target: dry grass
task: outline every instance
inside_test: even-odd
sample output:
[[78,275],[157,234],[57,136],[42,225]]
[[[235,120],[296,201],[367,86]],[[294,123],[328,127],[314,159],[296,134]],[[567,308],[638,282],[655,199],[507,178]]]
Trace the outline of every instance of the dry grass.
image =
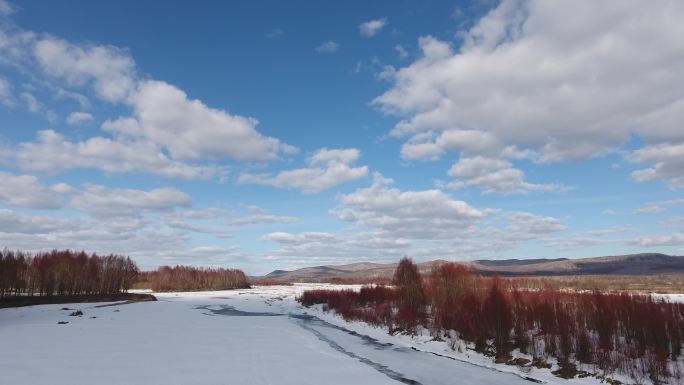
[[644,276],[620,275],[592,275],[570,276],[526,277],[522,277],[508,278],[513,285],[520,288],[531,289],[542,289],[546,288],[555,289],[586,290],[598,290],[604,292],[633,292],[644,293],[675,294],[684,293],[684,274],[672,274],[670,275],[648,275]]

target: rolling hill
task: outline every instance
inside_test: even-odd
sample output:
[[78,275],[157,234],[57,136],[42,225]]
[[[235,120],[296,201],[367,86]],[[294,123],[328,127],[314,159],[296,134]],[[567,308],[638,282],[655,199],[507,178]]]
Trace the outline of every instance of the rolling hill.
[[[644,253],[638,254],[571,259],[562,258],[554,259],[515,259],[493,260],[478,260],[461,263],[470,267],[484,275],[519,276],[609,275],[645,275],[668,274],[684,274],[684,256],[673,256],[656,253]],[[282,270],[276,270],[261,278],[294,282],[325,282],[334,278],[349,279],[360,279],[391,278],[397,264],[384,264],[364,262],[344,265],[333,265],[309,267],[290,271]],[[434,266],[447,262],[442,260],[437,260],[417,264],[422,273],[428,273]]]

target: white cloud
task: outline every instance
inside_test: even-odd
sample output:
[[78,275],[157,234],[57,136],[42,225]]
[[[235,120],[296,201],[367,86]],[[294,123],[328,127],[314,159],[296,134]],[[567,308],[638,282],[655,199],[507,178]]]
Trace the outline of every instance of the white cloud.
[[316,51],[320,53],[327,53],[329,54],[337,52],[339,49],[339,44],[333,41],[326,41],[317,46]]
[[274,138],[262,136],[256,129],[256,119],[229,114],[225,111],[211,108],[198,100],[189,98],[183,91],[167,83],[159,81],[144,81],[138,84],[138,88],[130,100],[134,110],[134,117],[105,122],[102,128],[125,138],[148,140],[168,150],[174,159],[183,160],[197,160],[203,158],[229,158],[242,161],[263,161],[277,159],[280,153],[293,153],[296,149]]
[[510,222],[504,231],[509,232],[509,237],[513,236],[518,239],[533,239],[541,235],[563,230],[565,227],[561,224],[559,220],[553,217],[545,216],[540,216],[525,212],[507,212],[502,215]]
[[88,185],[86,190],[73,197],[71,204],[76,209],[94,216],[113,216],[138,215],[144,212],[159,212],[170,211],[177,207],[190,207],[192,200],[188,194],[173,188],[160,188],[147,191],[131,189],[112,189],[95,185]]
[[664,211],[666,210],[662,207],[657,205],[648,205],[650,206],[645,206],[640,208],[636,210],[636,213],[643,214],[650,214],[659,213]]
[[452,177],[456,179],[447,185],[451,188],[474,187],[481,189],[486,193],[506,194],[524,194],[532,192],[546,192],[559,191],[563,189],[561,186],[550,184],[533,184],[524,181],[524,175],[523,171],[512,167],[511,163],[505,160],[477,156],[470,158],[461,158],[457,163],[453,165],[448,174]]
[[66,122],[71,125],[80,125],[87,124],[93,122],[94,118],[93,118],[92,114],[85,112],[80,111],[76,111],[69,114],[66,119]]
[[[31,235],[40,234],[49,234],[56,231],[75,230],[81,228],[78,224],[65,220],[49,217],[18,213],[12,210],[0,209],[0,234],[4,233],[9,234],[27,234]],[[1,234],[0,239],[2,239]]]
[[21,169],[36,172],[51,173],[78,168],[98,169],[108,174],[138,172],[143,172],[155,174],[170,178],[191,179],[207,179],[221,174],[223,170],[207,166],[197,166],[179,162],[170,159],[160,151],[158,147],[150,142],[136,141],[122,141],[96,136],[84,141],[72,142],[53,130],[45,130],[38,133],[37,141],[20,143],[11,155],[16,161]]
[[0,244],[9,248],[30,251],[57,249],[80,249],[102,253],[118,253],[130,255],[144,268],[154,267],[164,263],[162,257],[171,253],[183,253],[186,263],[191,263],[194,255],[187,247],[189,240],[188,232],[171,228],[158,221],[129,216],[110,217],[105,220],[92,220],[72,217],[58,218],[32,215],[6,210],[0,210]]
[[446,194],[439,190],[409,191],[403,191],[390,187],[393,181],[376,174],[372,186],[365,188],[361,188],[349,194],[339,196],[340,206],[334,211],[341,220],[353,222],[362,227],[376,229],[392,233],[400,237],[415,238],[454,238],[458,234],[462,234],[475,225],[484,216],[483,212],[472,207],[465,202],[452,199]]
[[479,210],[462,201],[455,200],[440,190],[404,191],[391,187],[392,181],[376,174],[374,183],[369,188],[361,188],[347,195],[338,195],[339,207],[331,212],[342,220],[355,223],[362,231],[349,233],[308,232],[294,233],[278,231],[266,234],[261,239],[279,244],[278,249],[267,253],[267,259],[280,261],[295,266],[365,260],[380,261],[394,261],[402,256],[409,255],[418,259],[471,259],[478,256],[489,256],[498,251],[510,250],[522,243],[536,241],[545,245],[550,234],[562,232],[565,228],[558,219],[525,212],[513,212],[489,209]]
[[56,99],[67,99],[65,98],[71,99],[77,102],[81,108],[85,109],[89,109],[91,105],[89,99],[84,95],[80,93],[66,90],[60,87],[55,94]]
[[399,59],[402,60],[408,57],[408,52],[401,44],[397,44],[394,48],[397,53]]
[[280,28],[275,28],[267,33],[266,32],[266,37],[270,39],[276,39],[281,38],[285,34],[283,30]]
[[76,86],[92,85],[98,97],[110,102],[118,102],[126,99],[135,86],[135,65],[134,61],[128,52],[113,46],[89,45],[76,45],[61,39],[49,37],[36,40],[33,53],[44,72],[51,76],[66,80],[69,85]]
[[664,235],[660,235],[641,237],[631,241],[631,244],[642,247],[652,247],[675,246],[684,245],[684,234],[680,234]]
[[[35,84],[47,87],[58,98],[71,98],[79,102],[82,108],[89,108],[89,99],[79,92],[93,90],[98,99],[132,108],[132,115],[106,121],[102,126],[107,136],[94,136],[75,142],[52,130],[40,131],[36,142],[21,143],[10,151],[9,157],[15,159],[23,170],[53,172],[76,168],[98,169],[108,173],[132,172],[137,171],[170,177],[188,179],[224,177],[227,166],[217,167],[206,163],[230,160],[245,162],[259,162],[277,160],[281,155],[295,153],[297,149],[274,138],[262,135],[256,129],[256,119],[231,114],[221,109],[211,108],[199,100],[191,98],[179,88],[161,81],[142,80],[138,77],[134,60],[127,50],[112,46],[70,42],[53,36],[37,34],[14,27],[3,27],[0,31],[0,62],[17,68],[23,73],[29,73]],[[43,113],[53,122],[56,118],[55,113],[47,109],[27,90],[21,97],[30,110]],[[93,119],[87,112],[78,111],[66,117],[69,124],[83,124]]]
[[65,195],[75,191],[72,187],[63,183],[46,186],[39,181],[35,176],[29,175],[15,175],[0,171],[0,198],[11,205],[39,209],[52,209],[62,207],[64,204]]
[[264,235],[261,239],[277,243],[279,247],[267,254],[266,258],[272,261],[277,260],[281,263],[288,263],[288,268],[293,268],[315,264],[338,264],[346,262],[357,262],[361,259],[379,262],[394,262],[410,251],[411,241],[404,239],[390,238],[380,233],[369,232],[348,234],[338,234],[318,232],[304,232],[297,234],[282,232],[275,232]]
[[365,22],[359,25],[359,33],[364,36],[369,37],[375,36],[378,33],[387,25],[387,18],[382,18],[380,19],[376,19]]
[[635,151],[627,157],[629,161],[636,163],[653,163],[652,167],[637,170],[631,173],[631,177],[637,182],[644,182],[658,180],[664,181],[667,185],[673,189],[677,189],[684,188],[684,143],[676,144],[666,144],[651,145]]
[[0,76],[0,103],[8,107],[11,107],[15,105],[12,94],[12,87],[9,81],[5,77]]
[[242,174],[239,178],[239,183],[252,183],[270,185],[281,188],[297,188],[306,193],[318,193],[339,185],[365,177],[368,172],[368,166],[356,167],[351,166],[360,158],[360,151],[356,149],[328,149],[324,148],[317,151],[306,160],[309,167],[283,171],[274,176],[269,174]]
[[379,72],[377,72],[375,76],[378,80],[385,81],[390,81],[394,78],[396,74],[396,70],[393,66],[389,65],[384,65]]
[[[584,159],[611,151],[637,134],[652,145],[667,141],[678,146],[684,139],[681,123],[684,112],[684,74],[680,69],[684,60],[684,48],[682,44],[684,3],[673,1],[646,4],[638,1],[603,2],[581,1],[554,2],[505,0],[469,30],[460,33],[465,45],[456,51],[448,43],[429,36],[419,39],[422,56],[410,65],[397,71],[393,87],[373,101],[378,108],[402,118],[390,135],[409,139],[403,153],[408,158],[434,158],[449,150],[464,152],[469,156],[479,155],[496,156],[510,145],[536,155],[534,159],[544,162]],[[635,175],[636,180],[664,179],[673,185],[681,185],[681,174],[674,171],[674,157],[661,165]],[[464,139],[450,147],[438,143],[443,133],[453,130],[475,132],[478,136],[495,138],[482,149],[477,141]],[[646,153],[636,157],[646,161]]]
[[297,218],[288,216],[281,216],[270,214],[255,214],[253,215],[248,215],[233,219],[229,223],[233,225],[248,225],[270,223],[292,223],[297,221]]
[[684,205],[684,199],[672,199],[668,200],[653,202],[649,203],[640,208],[635,211],[638,213],[643,213],[647,214],[652,213],[658,213],[666,211],[666,208],[669,207],[681,205]]
[[12,4],[5,0],[0,0],[0,16],[7,16],[13,13],[15,10],[14,6]]
[[276,242],[283,244],[301,244],[313,241],[319,242],[324,241],[329,241],[334,240],[338,238],[335,234],[330,233],[318,232],[306,232],[296,235],[290,233],[282,232],[273,232],[264,236],[263,239],[266,240]]
[[618,212],[614,210],[610,209],[606,209],[606,210],[601,211],[601,214],[608,216],[614,216],[618,215]]
[[31,112],[37,112],[41,111],[43,107],[41,103],[34,97],[34,95],[29,92],[21,92],[20,97],[24,102],[26,104],[26,108]]
[[403,145],[401,150],[402,158],[409,160],[431,160],[439,158],[447,151],[454,151],[466,154],[473,154],[497,156],[501,153],[501,143],[492,133],[475,130],[468,130],[452,129],[440,132],[435,138],[435,132],[427,132],[413,137]]

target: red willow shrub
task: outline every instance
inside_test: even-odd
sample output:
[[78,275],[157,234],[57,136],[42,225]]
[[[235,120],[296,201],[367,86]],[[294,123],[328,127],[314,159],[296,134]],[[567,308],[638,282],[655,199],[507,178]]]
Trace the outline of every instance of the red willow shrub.
[[350,289],[340,290],[331,290],[321,289],[304,291],[301,296],[297,298],[298,302],[307,307],[317,304],[324,304],[324,310],[333,310],[342,317],[347,320],[360,320],[375,326],[388,326],[392,329],[394,324],[392,306],[397,300],[398,295],[396,289],[380,285],[375,286],[364,286],[358,292]]
[[532,290],[520,290],[499,278],[484,278],[460,265],[448,263],[438,266],[423,280],[414,263],[404,258],[398,266],[394,281],[395,287],[364,287],[358,292],[351,290],[321,290],[305,291],[298,299],[303,305],[324,304],[324,310],[334,310],[346,319],[359,320],[387,327],[392,331],[402,330],[413,334],[416,325],[427,326],[437,337],[449,330],[456,331],[461,338],[475,344],[475,349],[505,360],[515,348],[540,360],[556,357],[563,372],[575,362],[590,364],[606,372],[617,371],[637,379],[648,375],[655,382],[670,375],[668,361],[681,359],[684,330],[684,304],[670,303],[647,296],[622,293],[578,292],[554,289]]
[[118,255],[101,256],[94,254],[89,255],[82,251],[78,252],[67,250],[55,250],[48,252],[43,252],[33,255],[28,253],[5,250],[0,251],[0,297],[14,295],[44,295],[109,294],[127,291],[132,285],[139,271],[136,265],[130,258]]
[[422,280],[417,265],[408,258],[403,258],[399,263],[394,273],[393,283],[396,288],[398,293],[397,304],[398,309],[397,320],[400,328],[404,330],[411,330],[420,324],[425,319],[425,307],[426,303]]
[[512,309],[503,287],[503,283],[498,277],[494,277],[491,282],[491,286],[487,295],[482,304],[482,317],[487,333],[487,337],[493,337],[494,341],[494,347],[497,358],[508,358],[510,351],[510,347],[509,343],[513,321]]
[[186,291],[209,290],[223,290],[245,288],[249,288],[250,285],[246,276],[243,271],[236,269],[214,268],[198,268],[187,266],[176,266],[174,267],[164,266],[155,271],[145,273],[145,281],[148,283],[138,286],[151,289],[158,292],[165,291]]

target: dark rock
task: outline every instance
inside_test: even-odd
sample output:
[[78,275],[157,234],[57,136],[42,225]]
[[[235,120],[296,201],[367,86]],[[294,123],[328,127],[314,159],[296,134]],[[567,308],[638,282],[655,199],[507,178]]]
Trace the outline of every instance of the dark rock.
[[517,366],[525,366],[529,364],[530,364],[531,361],[528,359],[520,357],[506,362],[506,365]]
[[69,314],[69,316],[82,316],[83,314],[84,313],[80,310],[76,310],[78,311],[75,311]]
[[56,324],[67,324],[70,322],[66,321],[60,321]]
[[539,369],[549,369],[553,366],[541,359],[536,359],[532,362],[532,366],[533,366]]

